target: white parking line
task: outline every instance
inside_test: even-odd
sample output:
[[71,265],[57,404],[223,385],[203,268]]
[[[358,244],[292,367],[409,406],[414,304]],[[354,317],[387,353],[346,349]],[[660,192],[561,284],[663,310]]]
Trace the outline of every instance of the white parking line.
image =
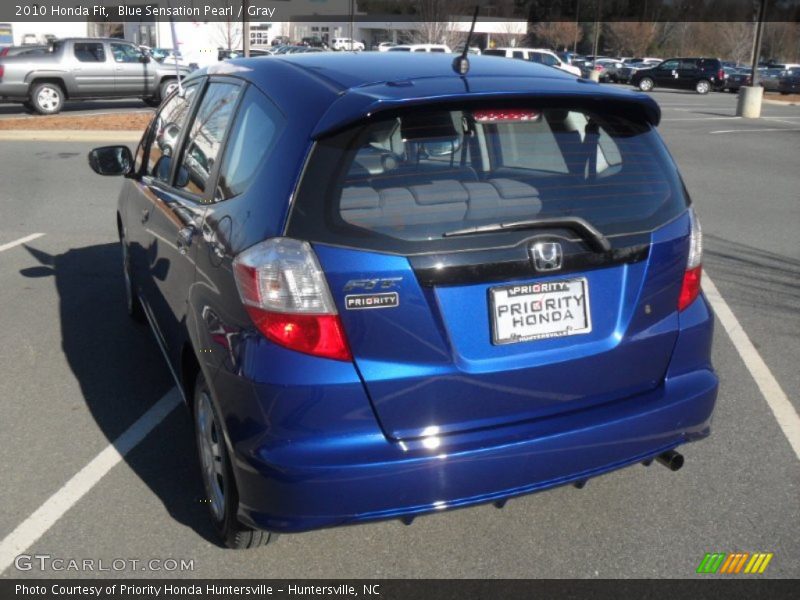
[[0,575],[12,564],[17,556],[31,546],[43,535],[73,506],[88,492],[162,421],[180,404],[181,400],[177,388],[173,388],[155,404],[114,441],[109,445],[68,481],[15,529],[0,542]]
[[24,237],[8,243],[0,245],[0,252],[8,250],[17,246],[41,237],[45,235],[44,233],[35,233]]
[[745,129],[725,130],[721,130],[711,131],[710,134],[740,133],[755,132],[779,132],[796,131],[800,131],[800,128],[761,128],[757,129]]
[[777,381],[749,338],[734,314],[719,292],[716,286],[705,273],[703,279],[703,289],[716,314],[761,392],[789,443],[800,461],[800,416]]
[[676,118],[665,118],[661,119],[662,122],[689,121],[703,121],[726,120],[732,120],[743,119],[739,116],[708,116],[706,117],[698,117]]

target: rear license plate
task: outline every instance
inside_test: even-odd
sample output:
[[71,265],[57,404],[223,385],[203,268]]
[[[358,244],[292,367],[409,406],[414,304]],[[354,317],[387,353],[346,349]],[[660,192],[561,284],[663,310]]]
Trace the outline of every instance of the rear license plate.
[[553,281],[515,284],[490,289],[491,318],[492,322],[492,340],[495,345],[516,343],[548,338],[568,336],[588,333],[592,330],[589,303],[588,282],[586,278],[576,278]]

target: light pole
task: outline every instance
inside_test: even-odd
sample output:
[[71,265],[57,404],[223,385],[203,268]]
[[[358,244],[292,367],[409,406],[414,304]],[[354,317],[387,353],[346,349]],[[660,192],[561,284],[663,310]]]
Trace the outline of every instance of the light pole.
[[751,85],[741,87],[739,92],[736,115],[748,118],[759,118],[760,116],[764,90],[758,83],[759,76],[758,69],[758,64],[760,56],[760,49],[766,10],[766,4],[767,0],[761,0],[757,20],[752,55],[751,80]]
[[243,48],[244,57],[250,57],[250,38],[248,14],[248,10],[249,0],[242,0],[242,26]]

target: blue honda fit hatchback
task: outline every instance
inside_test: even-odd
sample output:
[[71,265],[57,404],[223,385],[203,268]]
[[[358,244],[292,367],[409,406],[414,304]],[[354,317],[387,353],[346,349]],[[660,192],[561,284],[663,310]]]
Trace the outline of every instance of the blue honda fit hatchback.
[[710,360],[713,318],[700,289],[702,246],[700,229],[681,178],[656,129],[661,113],[652,99],[636,92],[609,89],[541,65],[490,57],[473,57],[466,75],[454,71],[451,56],[367,53],[302,55],[229,61],[192,75],[161,105],[134,154],[122,146],[95,149],[88,159],[97,173],[125,175],[117,213],[129,314],[149,323],[194,417],[201,470],[214,524],[229,547],[251,547],[269,542],[275,534],[387,518],[410,520],[418,514],[507,498],[571,482],[577,484],[614,469],[655,459],[677,469],[683,460],[674,448],[708,435],[718,384]]

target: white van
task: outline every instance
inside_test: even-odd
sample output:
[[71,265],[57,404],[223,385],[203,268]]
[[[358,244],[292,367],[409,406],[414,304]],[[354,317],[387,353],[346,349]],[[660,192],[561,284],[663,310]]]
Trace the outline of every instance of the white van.
[[492,56],[500,56],[510,58],[514,58],[543,64],[560,69],[573,75],[580,77],[581,73],[580,69],[564,62],[552,51],[544,49],[506,47],[500,48],[487,49],[483,51],[483,55]]
[[346,50],[363,51],[365,50],[365,45],[361,42],[352,39],[350,38],[338,37],[332,39],[331,47],[333,50],[340,51]]
[[403,45],[399,45],[389,48],[388,52],[416,52],[439,53],[452,53],[451,49],[446,44],[405,44]]

